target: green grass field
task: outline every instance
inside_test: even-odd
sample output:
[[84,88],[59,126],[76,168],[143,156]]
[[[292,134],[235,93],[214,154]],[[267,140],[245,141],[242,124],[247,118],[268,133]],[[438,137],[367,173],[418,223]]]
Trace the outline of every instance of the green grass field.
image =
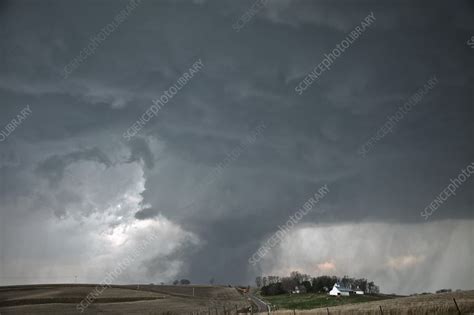
[[324,294],[307,293],[305,294],[295,294],[291,295],[287,294],[270,296],[259,296],[265,301],[274,305],[279,309],[312,309],[322,307],[328,307],[349,304],[366,302],[370,302],[394,298],[397,296],[385,295],[365,295],[341,297],[335,297]]

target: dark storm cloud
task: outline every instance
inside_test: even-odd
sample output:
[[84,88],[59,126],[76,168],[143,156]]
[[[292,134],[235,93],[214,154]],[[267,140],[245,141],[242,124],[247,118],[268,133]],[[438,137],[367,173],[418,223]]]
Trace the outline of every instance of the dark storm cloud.
[[109,159],[99,148],[95,147],[96,148],[87,149],[79,151],[75,151],[67,154],[61,155],[54,155],[41,162],[38,166],[36,170],[39,175],[47,178],[53,186],[55,184],[62,179],[65,168],[69,165],[75,162],[81,161],[93,161],[104,164],[106,166],[110,166],[111,162]]
[[158,209],[149,208],[145,208],[135,213],[135,218],[139,220],[143,220],[151,218],[156,217],[159,213]]
[[143,161],[148,169],[150,169],[154,167],[154,156],[145,140],[141,138],[134,138],[130,143],[131,155],[129,161],[130,162],[141,160]]
[[[231,26],[254,3],[144,1],[65,82],[60,71],[126,2],[79,5],[72,1],[54,2],[47,6],[34,2],[20,2],[3,10],[0,64],[4,65],[0,82],[0,91],[10,114],[14,105],[30,103],[37,106],[29,124],[21,127],[11,140],[38,143],[81,144],[80,138],[88,138],[95,148],[55,154],[40,162],[36,171],[53,182],[61,178],[65,167],[77,160],[88,160],[111,165],[104,152],[114,151],[108,146],[119,147],[121,134],[150,106],[153,99],[160,95],[199,57],[205,65],[201,73],[187,84],[127,147],[130,152],[118,152],[129,162],[144,161],[145,190],[142,194],[147,208],[133,212],[137,220],[155,217],[159,213],[196,234],[204,241],[202,247],[187,256],[187,275],[195,281],[206,281],[213,276],[220,281],[245,281],[252,277],[246,262],[265,237],[273,232],[321,186],[327,184],[331,191],[319,207],[326,209],[325,215],[307,214],[306,223],[381,222],[411,223],[420,221],[420,210],[474,157],[472,111],[474,79],[467,69],[474,69],[474,53],[465,43],[474,33],[473,6],[464,0],[453,6],[441,2],[317,1],[271,1],[237,34]],[[377,20],[301,97],[293,88],[372,10]],[[357,149],[370,138],[403,103],[434,74],[440,82],[364,159],[357,154]],[[185,201],[193,199],[203,180],[250,131],[263,120],[267,126],[263,139],[247,149],[189,206]],[[468,181],[432,219],[471,219],[474,181]],[[165,147],[158,158],[150,140],[158,141]],[[160,269],[158,256],[147,267]]]
[[[351,10],[355,5],[305,5],[300,2],[287,2],[291,9],[304,15],[287,24],[282,17],[288,11],[275,9],[270,5],[269,11],[276,10],[272,16],[264,12],[240,33],[223,38],[226,28],[212,34],[208,42],[210,47],[203,49],[204,59],[213,61],[205,73],[206,77],[180,96],[183,102],[169,107],[162,117],[163,123],[154,125],[153,130],[163,136],[168,146],[187,165],[188,161],[199,162],[200,168],[186,171],[187,176],[196,186],[207,173],[203,164],[212,167],[232,149],[233,143],[229,135],[247,130],[252,121],[261,118],[269,125],[264,142],[245,153],[193,207],[182,209],[178,202],[196,188],[191,184],[175,195],[176,203],[164,197],[168,192],[150,176],[144,196],[154,205],[166,205],[166,215],[179,219],[189,228],[198,232],[210,241],[196,257],[190,272],[196,274],[205,269],[212,252],[236,258],[216,264],[226,266],[230,261],[237,275],[246,273],[245,259],[256,249],[248,245],[270,233],[321,185],[327,183],[332,189],[322,206],[330,209],[324,216],[309,216],[307,222],[387,221],[418,222],[420,209],[445,182],[469,162],[474,152],[469,144],[472,140],[473,128],[466,119],[472,117],[471,102],[474,96],[465,87],[473,83],[466,71],[466,64],[473,65],[474,60],[464,43],[473,26],[461,11],[451,10],[438,3],[432,7],[425,2],[411,5],[405,3],[392,7],[371,2],[357,3],[357,15]],[[295,95],[292,88],[346,35],[371,10],[378,17],[375,25],[338,60],[329,72],[302,97]],[[384,139],[366,159],[358,157],[356,151],[387,118],[434,74],[442,82],[396,127],[395,132]],[[463,186],[463,191],[438,218],[470,218],[472,201],[469,192],[474,185],[471,181]],[[215,88],[210,96],[202,86],[206,81]],[[179,179],[171,179],[170,184],[179,189],[184,183]],[[228,275],[225,267],[212,269],[221,276]],[[226,65],[225,71],[217,71],[213,64]],[[254,220],[254,212],[261,212],[262,219]],[[322,21],[317,18],[326,14],[332,18]],[[177,174],[181,165],[169,173]],[[184,101],[195,106],[184,107]],[[212,44],[219,39],[219,48]],[[231,247],[234,253],[223,252]]]

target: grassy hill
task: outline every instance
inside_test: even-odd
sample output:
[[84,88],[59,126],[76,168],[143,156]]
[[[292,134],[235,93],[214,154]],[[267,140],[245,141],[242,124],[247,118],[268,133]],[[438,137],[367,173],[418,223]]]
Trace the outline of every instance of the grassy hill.
[[[294,310],[289,307],[292,310],[278,310],[272,313],[274,315],[303,315],[325,315],[329,314],[348,315],[359,315],[363,314],[372,315],[379,315],[382,309],[384,314],[399,315],[421,314],[446,315],[469,314],[474,314],[474,291],[458,291],[454,292],[435,294],[423,294],[414,296],[391,298],[362,303],[358,296],[354,302],[349,299],[340,299],[344,305],[334,306],[327,306],[319,305],[319,307],[308,310]],[[307,306],[308,302],[305,303],[305,296],[309,298],[310,294],[305,294],[300,297],[295,296],[291,297],[286,296],[287,300],[295,302],[299,300],[300,306]],[[273,296],[270,300],[275,298],[275,301],[285,301],[283,296]],[[453,299],[455,299],[460,311],[458,311]],[[314,301],[318,301],[318,297],[313,297]],[[297,304],[286,304],[294,307]],[[329,304],[335,300],[327,300]]]
[[303,294],[287,294],[268,296],[259,296],[265,301],[275,306],[279,309],[302,309],[300,310],[337,306],[356,303],[371,302],[389,299],[397,297],[392,295],[359,295],[344,297],[337,297],[329,296],[326,294],[305,293]]

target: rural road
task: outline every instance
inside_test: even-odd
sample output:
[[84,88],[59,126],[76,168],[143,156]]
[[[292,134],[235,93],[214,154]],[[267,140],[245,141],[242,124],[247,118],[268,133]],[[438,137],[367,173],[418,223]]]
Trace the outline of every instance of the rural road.
[[266,312],[270,310],[270,306],[263,301],[262,300],[251,293],[248,293],[247,295],[258,308],[258,312]]

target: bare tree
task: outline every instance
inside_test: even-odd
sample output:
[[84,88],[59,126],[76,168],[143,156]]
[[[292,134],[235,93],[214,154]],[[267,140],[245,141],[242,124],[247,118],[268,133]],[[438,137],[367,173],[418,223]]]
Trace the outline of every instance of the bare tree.
[[268,284],[274,284],[279,282],[279,277],[277,276],[268,276]]
[[295,288],[298,284],[296,280],[294,278],[288,277],[286,277],[281,279],[281,285],[283,290],[287,293],[291,293]]
[[299,284],[301,283],[303,278],[302,274],[297,271],[292,271],[290,275],[291,278],[293,279]]

